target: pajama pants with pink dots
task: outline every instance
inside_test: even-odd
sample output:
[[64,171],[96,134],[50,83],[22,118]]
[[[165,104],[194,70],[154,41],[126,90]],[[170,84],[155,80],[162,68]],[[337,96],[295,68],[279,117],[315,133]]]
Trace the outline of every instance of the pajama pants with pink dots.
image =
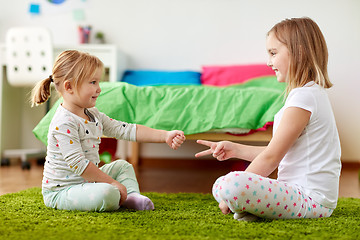
[[301,190],[296,187],[273,179],[267,178],[248,172],[236,171],[228,174],[217,179],[212,188],[213,195],[218,202],[224,201],[233,213],[240,213],[244,211],[262,218],[279,219],[314,218],[329,217],[332,213],[334,209],[332,209],[325,207],[311,199],[311,197],[305,195]]

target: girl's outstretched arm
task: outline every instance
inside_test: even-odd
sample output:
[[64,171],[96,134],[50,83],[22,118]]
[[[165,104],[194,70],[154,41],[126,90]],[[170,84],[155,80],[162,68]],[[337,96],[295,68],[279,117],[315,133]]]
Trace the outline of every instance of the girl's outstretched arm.
[[210,148],[196,154],[195,157],[199,157],[209,155],[211,155],[221,161],[231,158],[236,158],[246,160],[252,162],[246,170],[263,176],[267,176],[273,172],[279,164],[282,159],[300,135],[308,123],[308,122],[312,113],[301,108],[293,107],[289,107],[284,112],[282,119],[276,132],[268,146],[251,146],[227,141],[215,142],[202,140],[198,140],[197,143],[204,145]]
[[296,107],[290,107],[285,109],[281,120],[276,132],[275,133],[269,144],[251,163],[246,170],[246,171],[250,172],[264,176],[267,176],[273,172],[279,164],[280,162],[301,134],[308,123],[312,112]]
[[185,140],[185,136],[183,132],[184,131],[176,130],[170,131],[153,129],[142,125],[135,125],[137,126],[136,133],[136,141],[141,142],[146,142],[161,143],[159,142],[167,143],[172,149],[176,149],[180,147],[181,145]]
[[262,146],[251,146],[232,142],[228,141],[215,142],[203,140],[197,140],[197,143],[204,145],[209,147],[209,149],[203,151],[196,154],[195,153],[195,157],[199,157],[208,155],[212,155],[212,156],[220,161],[226,160],[230,158],[236,158],[251,161],[266,148]]

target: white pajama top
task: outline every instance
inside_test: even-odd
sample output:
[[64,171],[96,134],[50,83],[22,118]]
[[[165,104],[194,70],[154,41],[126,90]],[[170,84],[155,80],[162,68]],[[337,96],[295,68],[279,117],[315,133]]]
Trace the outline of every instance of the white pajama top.
[[307,125],[297,140],[281,161],[278,168],[278,180],[297,185],[304,190],[306,194],[319,203],[329,208],[335,208],[337,203],[341,165],[340,157],[341,153],[340,141],[332,108],[325,89],[316,84],[313,81],[308,83],[303,87],[293,89],[289,94],[283,108],[276,114],[274,122],[274,134],[280,122],[285,109],[292,107],[296,107],[304,109],[312,113]]
[[103,113],[99,112],[95,107],[90,109],[85,109],[85,113],[90,117],[91,121],[86,120],[72,113],[60,105],[59,105],[49,127],[47,153],[43,175],[42,186],[43,190],[48,190],[55,191],[63,189],[72,185],[80,184],[86,182],[81,176],[91,160],[97,167],[100,161],[98,151],[102,136],[112,137],[132,141],[136,141],[136,125],[123,122],[112,119]]

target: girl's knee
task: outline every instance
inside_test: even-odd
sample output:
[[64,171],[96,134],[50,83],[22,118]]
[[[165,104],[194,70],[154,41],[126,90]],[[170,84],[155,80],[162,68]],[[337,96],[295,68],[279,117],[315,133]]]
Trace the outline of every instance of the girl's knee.
[[114,164],[119,167],[123,167],[127,168],[128,167],[133,168],[132,164],[131,164],[125,160],[121,159],[117,159],[119,160],[114,161]]
[[99,169],[101,170],[109,175],[109,174],[111,175],[123,170],[124,169],[133,169],[133,165],[124,160],[120,159],[119,159],[104,165]]
[[220,196],[219,190],[222,188],[220,186],[222,179],[225,177],[223,176],[217,179],[213,185],[212,190],[213,197],[217,200],[216,201],[220,203],[222,200]]
[[248,172],[238,171],[234,171],[236,172],[231,172],[221,178],[218,184],[219,194],[224,201],[229,200],[227,201],[233,200],[236,195],[236,199],[237,198],[245,193],[246,193],[247,187],[246,180],[247,182],[250,176]]
[[104,183],[101,187],[101,191],[94,200],[94,211],[101,211],[99,212],[106,211],[113,211],[118,209],[121,195],[120,197],[120,191],[114,186],[113,185]]
[[71,197],[77,202],[76,206],[72,206],[75,208],[69,210],[93,211],[98,212],[110,211],[116,211],[119,207],[120,197],[120,193],[118,189],[114,186],[110,184],[106,183],[95,183],[83,193],[83,196],[76,196]]
[[243,181],[249,177],[252,173],[241,171],[235,171],[231,172],[224,176],[226,177],[226,178],[234,180]]
[[132,165],[128,162],[124,160],[116,160],[114,163],[115,165],[113,169],[115,171],[118,173],[119,172],[123,172],[121,173],[125,174],[135,175],[134,169]]

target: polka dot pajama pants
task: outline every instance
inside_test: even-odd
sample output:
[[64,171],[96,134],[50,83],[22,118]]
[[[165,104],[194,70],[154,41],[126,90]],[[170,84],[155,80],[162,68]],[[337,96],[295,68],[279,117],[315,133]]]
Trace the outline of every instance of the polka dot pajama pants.
[[219,202],[224,201],[233,213],[240,213],[244,211],[262,218],[279,219],[315,218],[328,217],[332,214],[333,210],[319,204],[306,195],[298,188],[276,180],[260,176],[249,172],[235,171],[228,174],[217,179],[213,186],[212,192],[215,199]]

